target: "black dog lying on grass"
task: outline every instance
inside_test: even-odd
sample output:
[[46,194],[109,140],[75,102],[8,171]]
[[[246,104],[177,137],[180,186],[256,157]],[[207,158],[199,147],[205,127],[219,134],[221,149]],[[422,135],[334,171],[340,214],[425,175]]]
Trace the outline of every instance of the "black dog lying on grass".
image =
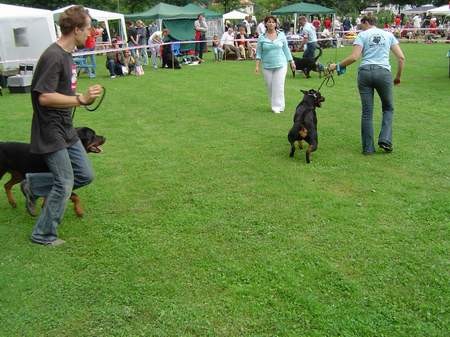
[[315,108],[317,107],[321,107],[321,104],[325,99],[320,92],[313,89],[309,90],[310,91],[300,90],[304,95],[302,100],[298,105],[293,120],[294,124],[288,134],[288,139],[291,145],[290,157],[293,157],[295,152],[295,142],[297,141],[300,149],[304,148],[302,142],[304,139],[309,145],[306,151],[306,162],[310,164],[310,159],[311,153],[317,149],[318,145],[317,122],[317,118]]
[[[20,183],[25,177],[25,173],[30,173],[49,172],[48,168],[44,160],[41,155],[34,154],[30,153],[30,144],[17,142],[0,142],[0,180],[5,173],[10,173],[11,177],[9,181],[4,186],[9,204],[15,209],[17,205],[12,193],[12,187],[16,184]],[[100,146],[105,143],[106,138],[96,134],[94,130],[86,127],[76,128],[78,135],[87,153],[101,153]],[[74,205],[75,214],[79,217],[83,216],[83,212],[78,195],[72,193],[70,198]]]
[[[318,60],[322,54],[322,50],[320,47],[316,47],[319,51],[318,55],[313,58],[300,58],[293,56],[293,60],[294,60],[296,66],[296,70],[302,70],[306,78],[310,78],[310,71],[314,71],[319,73],[319,78],[321,78],[322,74],[323,73],[325,69],[323,65],[318,62]],[[292,71],[293,77],[295,77],[296,71],[294,70]]]

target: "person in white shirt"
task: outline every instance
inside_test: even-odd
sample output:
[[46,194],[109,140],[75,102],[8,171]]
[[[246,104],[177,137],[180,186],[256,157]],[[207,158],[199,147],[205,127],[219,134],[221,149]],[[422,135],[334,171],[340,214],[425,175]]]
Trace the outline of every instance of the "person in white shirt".
[[157,65],[158,57],[160,57],[160,47],[163,42],[162,39],[162,31],[155,31],[150,37],[148,41],[149,48],[151,53],[151,59],[153,68],[156,69],[159,67]]
[[200,62],[203,62],[203,52],[206,46],[206,33],[208,28],[204,15],[200,14],[199,16],[198,14],[198,19],[194,22],[195,34],[195,40],[197,41],[195,45],[195,55],[199,58]]
[[304,16],[300,16],[299,21],[300,26],[302,27],[303,39],[303,40],[300,46],[300,51],[306,43],[306,49],[303,55],[303,58],[314,58],[315,56],[315,50],[317,46],[317,35],[315,27],[310,23],[308,22],[306,17]]
[[258,35],[259,36],[265,33],[266,31],[266,27],[264,21],[261,21],[258,25],[256,29],[256,31]]
[[246,29],[246,34],[250,36],[251,34],[251,16],[246,16],[242,23],[243,23]]
[[236,55],[238,60],[241,60],[240,53],[239,49],[235,46],[235,39],[234,32],[233,28],[229,27],[227,31],[223,34],[220,43],[220,47],[224,50],[224,54],[226,57],[227,53],[232,52]]
[[413,23],[414,31],[415,35],[418,35],[419,31],[419,30],[421,27],[422,20],[420,16],[419,15],[415,15],[413,18]]

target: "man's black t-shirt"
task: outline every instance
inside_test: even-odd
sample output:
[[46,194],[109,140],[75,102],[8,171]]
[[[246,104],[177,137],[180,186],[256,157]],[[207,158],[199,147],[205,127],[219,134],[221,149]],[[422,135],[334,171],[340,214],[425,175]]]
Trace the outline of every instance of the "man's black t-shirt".
[[78,139],[76,132],[72,124],[72,108],[54,108],[44,107],[39,104],[39,95],[45,93],[59,93],[65,95],[71,96],[75,95],[77,79],[76,67],[73,63],[72,55],[57,44],[53,43],[44,52],[38,61],[31,85],[31,96],[33,108],[33,115],[31,133],[31,152],[38,154],[48,154],[68,147],[74,144]]

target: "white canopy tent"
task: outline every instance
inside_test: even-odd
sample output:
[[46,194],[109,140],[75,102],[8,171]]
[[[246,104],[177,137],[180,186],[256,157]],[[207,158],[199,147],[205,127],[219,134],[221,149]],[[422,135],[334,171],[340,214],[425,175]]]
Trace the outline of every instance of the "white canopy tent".
[[416,15],[420,15],[426,13],[426,12],[435,8],[437,8],[436,7],[430,4],[429,5],[425,5],[408,9],[402,11],[403,14],[411,16]]
[[[100,22],[104,22],[108,35],[110,41],[111,37],[110,29],[108,21],[117,20],[120,22],[119,29],[119,33],[124,41],[128,40],[127,39],[126,30],[125,19],[123,14],[94,9],[86,7],[84,7],[88,10],[91,17],[92,18]],[[53,11],[53,15],[56,22],[59,20],[59,15],[69,8],[75,5],[70,5]]]
[[56,40],[56,35],[52,12],[48,10],[37,9],[26,7],[0,4],[0,70],[4,70],[17,69],[20,63],[36,64],[39,57],[46,48]]
[[226,27],[225,22],[228,20],[244,20],[247,15],[248,17],[248,14],[235,10],[232,11],[227,13],[222,16],[222,26],[225,27]]
[[450,4],[449,4],[439,7],[435,8],[428,11],[427,13],[433,15],[441,15],[445,16],[446,15],[450,15]]
[[223,15],[223,20],[244,20],[247,15],[248,17],[248,14],[235,10],[232,11]]

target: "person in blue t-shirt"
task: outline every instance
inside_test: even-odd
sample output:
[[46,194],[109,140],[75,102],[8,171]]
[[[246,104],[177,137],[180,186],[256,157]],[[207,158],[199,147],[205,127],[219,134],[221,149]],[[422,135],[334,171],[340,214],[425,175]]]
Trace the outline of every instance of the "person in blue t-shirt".
[[[347,66],[353,63],[362,56],[362,60],[358,72],[358,87],[362,105],[361,126],[362,148],[363,154],[368,155],[375,153],[373,122],[374,90],[376,90],[381,100],[383,113],[381,129],[378,139],[378,145],[386,152],[392,152],[393,148],[392,141],[392,122],[394,109],[393,100],[392,84],[397,85],[400,84],[400,80],[404,65],[405,58],[397,40],[390,32],[379,29],[374,26],[375,22],[375,18],[368,16],[364,16],[361,20],[361,31],[354,42],[352,53],[342,61],[336,64],[331,64],[328,69],[332,71],[336,70],[339,75],[344,73]],[[395,79],[392,83],[391,67],[389,61],[390,50],[396,56],[398,63]]]
[[272,110],[272,112],[277,113],[283,112],[285,108],[284,86],[287,69],[287,63],[289,62],[292,70],[295,70],[295,64],[288,46],[287,40],[284,33],[276,30],[277,26],[277,22],[275,16],[267,16],[264,20],[266,28],[266,32],[258,37],[256,52],[256,62],[255,73],[259,75],[259,69],[261,62],[263,66],[263,72],[267,87]]

